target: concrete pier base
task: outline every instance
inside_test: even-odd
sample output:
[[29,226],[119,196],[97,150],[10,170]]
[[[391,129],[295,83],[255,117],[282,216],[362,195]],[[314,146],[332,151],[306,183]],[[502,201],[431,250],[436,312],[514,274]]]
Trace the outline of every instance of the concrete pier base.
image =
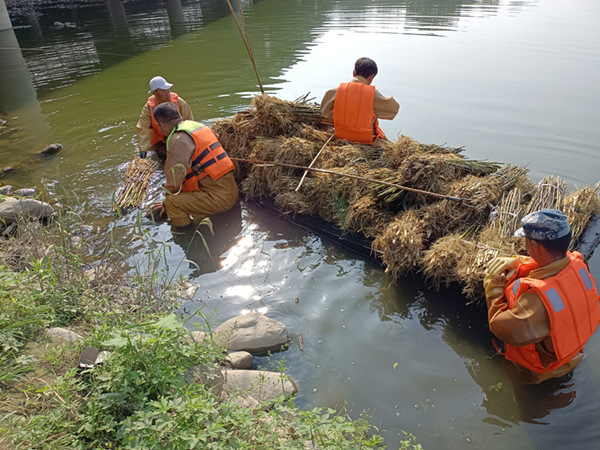
[[0,0],[0,31],[1,31],[13,28],[12,27],[7,8],[5,2],[5,0]]

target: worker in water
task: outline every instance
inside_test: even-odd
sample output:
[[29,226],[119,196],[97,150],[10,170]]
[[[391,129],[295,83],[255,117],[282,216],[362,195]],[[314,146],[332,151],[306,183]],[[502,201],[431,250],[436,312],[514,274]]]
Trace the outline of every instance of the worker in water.
[[530,257],[523,256],[495,258],[488,263],[484,283],[490,329],[506,346],[501,352],[516,368],[520,376],[520,381],[526,384],[536,384],[551,378],[557,378],[571,372],[583,358],[583,348],[600,321],[599,297],[595,283],[584,262],[581,253],[567,251],[571,240],[571,233],[566,215],[556,209],[544,209],[524,216],[521,222],[522,227],[515,232],[515,236],[525,238],[525,245]]
[[177,105],[179,111],[184,120],[194,120],[190,106],[180,97],[175,93],[171,93],[170,89],[174,84],[168,83],[163,77],[157,76],[150,80],[149,84],[150,88],[149,94],[153,94],[143,106],[137,125],[138,145],[141,158],[145,158],[148,151],[154,149],[158,157],[163,160],[166,158],[166,138],[157,125],[154,115],[154,110],[158,105],[166,102],[170,102]]
[[183,119],[174,103],[166,102],[157,106],[154,111],[154,116],[161,131],[167,138],[166,144],[167,154],[164,170],[166,181],[164,187],[167,193],[164,202],[157,202],[152,207],[153,214],[161,216],[166,214],[174,227],[184,227],[191,224],[191,217],[200,219],[227,211],[238,202],[239,192],[233,175],[234,165],[210,128],[198,122]]
[[364,144],[372,144],[378,139],[384,141],[388,139],[379,127],[378,118],[392,120],[397,114],[401,105],[392,97],[385,97],[371,84],[378,71],[376,63],[371,58],[360,58],[356,61],[352,80],[347,83],[341,83],[339,87],[328,90],[323,97],[321,104],[321,115],[328,119],[333,118],[336,138]]

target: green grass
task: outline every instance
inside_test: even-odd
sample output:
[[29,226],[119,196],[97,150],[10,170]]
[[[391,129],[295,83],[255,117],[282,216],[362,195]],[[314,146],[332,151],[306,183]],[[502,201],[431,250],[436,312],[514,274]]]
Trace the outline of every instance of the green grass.
[[[88,266],[117,267],[123,262],[123,252],[107,245],[101,253],[101,260],[88,260],[93,243],[83,238],[75,217],[60,213],[57,221],[45,227],[22,224],[19,234],[0,248],[0,257],[7,263],[0,267],[0,448],[25,449],[95,449],[99,448],[152,449],[178,448],[219,449],[306,448],[307,443],[330,449],[382,448],[386,446],[366,413],[352,419],[345,409],[317,408],[302,410],[296,407],[293,398],[279,397],[274,406],[265,404],[258,408],[241,407],[232,400],[222,398],[210,374],[217,373],[224,352],[209,340],[201,344],[193,340],[181,319],[171,312],[175,305],[163,301],[177,285],[161,271],[157,262],[165,257],[160,248],[151,250],[145,272],[137,268],[129,279],[111,275],[111,271],[100,271],[103,276],[93,282],[85,272]],[[43,329],[52,326],[63,326],[85,331],[85,342],[56,346],[44,336]],[[88,344],[111,352],[105,363],[85,371],[77,370],[77,357]],[[404,449],[419,448],[410,434],[399,446]],[[203,374],[201,383],[190,375],[195,372]],[[207,321],[205,328],[210,333],[210,324],[201,311],[199,315]]]

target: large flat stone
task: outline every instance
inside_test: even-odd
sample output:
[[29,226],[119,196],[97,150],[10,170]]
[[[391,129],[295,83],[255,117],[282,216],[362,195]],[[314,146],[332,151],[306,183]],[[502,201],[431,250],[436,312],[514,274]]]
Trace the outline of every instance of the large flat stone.
[[17,221],[18,218],[22,217],[26,218],[41,219],[50,216],[54,211],[53,207],[47,203],[32,199],[19,199],[11,197],[5,197],[4,199],[0,199],[0,219],[2,219],[8,224]]
[[296,384],[292,378],[284,374],[278,372],[274,372],[253,370],[223,370],[224,380],[223,389],[223,393],[230,396],[251,397],[260,403],[272,401],[282,395],[288,397],[297,393],[297,388]]
[[213,336],[217,343],[223,347],[233,351],[244,351],[254,354],[264,354],[268,352],[275,352],[279,351],[288,343],[289,339],[287,328],[284,324],[274,319],[269,318],[260,313],[252,312],[247,314],[234,317],[228,320],[216,328]]

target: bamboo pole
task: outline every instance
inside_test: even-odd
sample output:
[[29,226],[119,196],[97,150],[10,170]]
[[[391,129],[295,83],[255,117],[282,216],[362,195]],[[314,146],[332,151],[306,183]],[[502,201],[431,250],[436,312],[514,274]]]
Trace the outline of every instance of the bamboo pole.
[[[475,202],[475,200],[466,198],[455,197],[451,196],[413,188],[401,185],[354,175],[348,174],[322,169],[271,161],[265,161],[253,159],[238,158],[230,157],[231,161],[245,162],[255,164],[266,167],[272,165],[313,171],[323,173],[342,176],[359,180],[393,187],[407,191],[453,201],[459,202],[464,204],[464,202]],[[465,206],[471,207],[471,205],[465,204]]]
[[227,0],[228,5],[234,18],[243,41],[246,47],[247,51],[249,55],[255,71],[261,92],[263,94],[265,93],[262,85],[253,54],[250,43],[249,38],[243,17],[242,9],[239,0],[238,3],[240,11],[240,15],[244,24],[244,28],[246,32],[245,36],[236,14],[229,0]]
[[308,172],[308,168],[309,170],[314,164],[321,153],[334,136],[334,134],[332,134],[322,147],[317,154],[313,159],[308,167],[307,171],[306,169],[304,172],[299,183],[298,184],[294,192],[298,192]]

